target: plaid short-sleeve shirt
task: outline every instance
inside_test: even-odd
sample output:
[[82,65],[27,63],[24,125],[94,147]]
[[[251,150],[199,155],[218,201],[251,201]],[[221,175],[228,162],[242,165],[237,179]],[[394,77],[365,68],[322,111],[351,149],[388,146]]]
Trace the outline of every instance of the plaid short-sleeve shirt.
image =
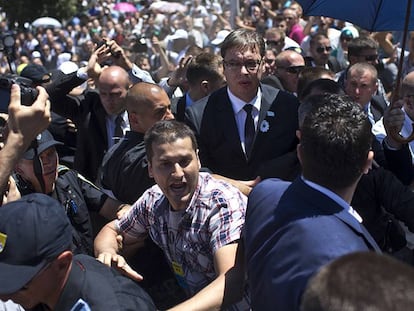
[[197,187],[188,207],[182,215],[172,241],[169,228],[170,206],[167,199],[156,185],[147,190],[133,206],[129,213],[124,216],[117,224],[119,230],[122,234],[134,237],[150,236],[163,250],[168,260],[172,265],[178,263],[183,269],[187,292],[191,296],[210,283],[216,278],[214,266],[214,254],[220,248],[228,244],[239,240],[245,217],[247,198],[237,189],[231,185],[220,180],[214,179],[209,173],[200,173]]

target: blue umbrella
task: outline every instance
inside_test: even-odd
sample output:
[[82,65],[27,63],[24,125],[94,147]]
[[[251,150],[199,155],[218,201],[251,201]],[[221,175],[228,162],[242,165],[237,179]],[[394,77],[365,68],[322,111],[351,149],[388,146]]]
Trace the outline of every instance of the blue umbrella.
[[[404,30],[406,13],[409,7],[410,15],[414,17],[414,8],[410,5],[411,0],[296,0],[303,7],[303,15],[308,16],[326,16],[341,20],[350,22],[368,31],[383,31]],[[414,30],[414,18],[408,23],[408,30]]]
[[[393,97],[393,101],[398,98],[400,84],[404,50],[406,43],[406,35],[409,30],[414,30],[414,19],[409,18],[414,15],[414,9],[412,5],[412,0],[296,0],[302,7],[304,16],[325,16],[349,22],[369,31],[404,31],[400,60],[398,66],[398,72]],[[397,130],[391,133],[394,139],[402,143],[406,143],[414,140],[414,129],[412,133],[408,138],[401,138]]]

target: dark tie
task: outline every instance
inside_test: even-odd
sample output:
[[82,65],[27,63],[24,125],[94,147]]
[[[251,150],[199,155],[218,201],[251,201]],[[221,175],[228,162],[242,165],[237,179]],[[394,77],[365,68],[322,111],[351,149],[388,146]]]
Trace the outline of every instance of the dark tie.
[[115,120],[115,124],[114,139],[114,143],[118,142],[123,136],[122,123],[122,114],[121,114],[117,116]]
[[249,155],[252,147],[255,134],[255,130],[254,121],[252,114],[252,110],[253,106],[251,104],[247,104],[242,108],[246,111],[245,130],[245,149],[246,155]]

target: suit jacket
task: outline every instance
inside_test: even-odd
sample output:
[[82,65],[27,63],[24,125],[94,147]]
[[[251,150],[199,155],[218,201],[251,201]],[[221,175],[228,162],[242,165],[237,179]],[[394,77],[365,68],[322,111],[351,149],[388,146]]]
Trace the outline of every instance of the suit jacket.
[[110,148],[103,158],[100,174],[100,181],[102,186],[106,189],[110,189],[118,200],[125,203],[132,204],[149,188],[155,184],[154,179],[149,177],[148,172],[148,166],[144,142],[144,134],[132,131],[128,131],[125,136],[121,141]]
[[379,121],[383,115],[388,105],[387,104],[382,96],[378,95],[373,95],[375,96],[372,96],[370,108],[373,115],[374,119],[375,122]]
[[74,169],[76,170],[93,182],[97,182],[98,171],[104,155],[108,148],[108,144],[106,126],[106,112],[102,106],[98,92],[92,90],[88,90],[81,95],[76,97],[63,94],[63,96],[55,96],[51,101],[53,111],[61,115],[74,121],[77,127],[77,141],[74,165]]
[[[341,65],[338,61],[336,57],[332,56],[329,56],[327,64],[329,69],[330,70],[335,73],[336,73],[342,70],[343,69]],[[305,66],[310,67],[315,67],[315,66],[313,62],[313,58],[309,56],[305,57],[304,58],[305,62]]]
[[[375,242],[363,226],[351,215],[333,200],[309,186],[299,177],[288,187],[279,180],[271,179],[266,180],[256,186],[250,194],[248,204],[245,226],[246,255],[248,276],[250,280],[252,310],[299,310],[300,300],[308,280],[320,267],[338,257],[355,251],[380,250]],[[263,222],[257,221],[257,217],[262,218]],[[278,202],[279,193],[283,194]]]
[[225,87],[211,94],[206,105],[195,105],[189,108],[196,110],[193,114],[188,113],[186,122],[191,126],[196,133],[199,146],[201,163],[213,172],[235,179],[252,179],[267,171],[268,166],[270,162],[290,151],[294,150],[297,144],[297,140],[295,132],[298,127],[297,110],[299,102],[296,97],[283,91],[278,90],[270,86],[261,84],[262,98],[258,126],[250,155],[246,159],[240,140],[232,106]]
[[184,94],[184,96],[177,98],[173,98],[171,101],[171,110],[174,115],[176,120],[183,122],[185,118],[186,102],[186,94]]

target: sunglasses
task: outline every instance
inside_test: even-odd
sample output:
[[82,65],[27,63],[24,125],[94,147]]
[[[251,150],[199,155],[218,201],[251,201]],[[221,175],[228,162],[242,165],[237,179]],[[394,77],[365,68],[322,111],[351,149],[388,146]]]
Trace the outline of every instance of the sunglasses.
[[332,50],[332,47],[330,46],[321,46],[316,48],[316,52],[320,54],[326,52],[324,51],[329,52],[333,51]]
[[281,40],[277,41],[273,40],[268,40],[267,39],[266,44],[271,45],[280,45],[285,43]]
[[269,64],[270,65],[276,60],[274,59],[264,59],[265,63]]
[[300,72],[306,67],[304,66],[292,66],[288,67],[277,67],[285,70],[287,70],[285,71],[291,74],[299,74],[299,72]]

